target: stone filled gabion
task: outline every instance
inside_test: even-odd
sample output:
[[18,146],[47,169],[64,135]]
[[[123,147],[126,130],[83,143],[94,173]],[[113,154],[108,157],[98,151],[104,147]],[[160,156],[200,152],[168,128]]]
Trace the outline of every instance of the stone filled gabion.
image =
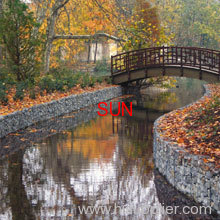
[[92,92],[88,92],[76,95],[72,95],[59,100],[55,100],[50,102],[41,104],[28,108],[26,108],[21,111],[17,111],[11,114],[3,116],[0,116],[0,138],[1,138],[11,133],[30,126],[35,123],[46,120],[72,112],[91,105],[94,105],[100,102],[109,100],[122,95],[122,88],[119,86],[112,87],[106,88]]
[[[166,115],[163,115],[155,121],[154,126],[154,140],[153,144],[154,158],[155,166],[163,176],[165,176],[169,183],[173,185],[176,189],[184,193],[198,202],[206,206],[211,206],[213,210],[217,211],[218,214],[220,214],[220,170],[215,170],[214,164],[208,163],[210,164],[204,163],[203,159],[207,157],[199,155],[194,155],[184,150],[184,148],[179,146],[171,141],[163,139],[162,132],[158,130],[158,126]],[[210,91],[206,85],[205,87],[206,91],[204,96],[200,100],[210,95]],[[193,105],[194,103],[189,105]]]

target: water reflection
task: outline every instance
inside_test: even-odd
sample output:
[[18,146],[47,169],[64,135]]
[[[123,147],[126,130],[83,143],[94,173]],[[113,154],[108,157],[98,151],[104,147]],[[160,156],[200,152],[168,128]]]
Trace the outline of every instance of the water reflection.
[[[30,171],[22,176],[26,187],[26,191],[32,204],[41,205],[40,210],[35,214],[42,216],[43,210],[50,210],[50,207],[56,207],[57,213],[53,210],[44,212],[44,215],[58,217],[63,217],[71,214],[80,217],[75,206],[102,205],[106,205],[114,207],[115,204],[122,206],[126,205],[133,208],[135,213],[140,208],[144,209],[148,205],[154,205],[161,206],[156,196],[152,172],[153,163],[152,158],[152,148],[144,140],[151,136],[151,126],[146,120],[141,123],[135,122],[135,120],[130,122],[128,117],[116,119],[109,115],[106,117],[100,117],[71,131],[48,138],[42,143],[38,143],[37,146],[28,149],[25,153],[23,161],[24,169]],[[37,175],[42,184],[36,184],[36,179],[29,178]],[[138,212],[132,215],[131,219],[140,216]],[[120,217],[128,218],[129,213],[125,213]],[[143,127],[150,134],[145,134],[142,129]],[[39,177],[39,175],[43,175],[45,179]],[[33,174],[29,172],[34,170]],[[74,203],[71,207],[71,202]]]
[[[162,207],[162,192],[158,197],[158,183],[155,187],[155,178],[153,166],[152,147],[152,127],[155,119],[172,108],[180,107],[180,103],[186,104],[184,100],[188,98],[189,102],[201,96],[203,92],[200,81],[190,81],[192,87],[192,82],[200,89],[195,93],[187,89],[188,81],[179,88],[170,93],[146,95],[128,100],[133,102],[134,106],[133,116],[115,117],[108,115],[104,117],[97,117],[76,127],[68,125],[69,129],[60,129],[58,133],[37,142],[29,148],[22,149],[1,161],[0,180],[0,219],[104,219],[149,219],[164,220],[172,218],[160,212],[153,216],[142,214],[147,212],[149,207]],[[84,207],[97,205],[112,207],[111,214],[86,215],[81,213],[77,206]],[[125,208],[120,214],[118,209],[113,213],[115,205]]]

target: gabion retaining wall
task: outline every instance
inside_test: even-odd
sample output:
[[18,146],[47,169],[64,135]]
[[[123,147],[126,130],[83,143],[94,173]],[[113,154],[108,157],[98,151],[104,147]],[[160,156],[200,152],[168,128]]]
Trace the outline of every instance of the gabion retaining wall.
[[26,108],[21,111],[17,111],[11,114],[4,116],[0,116],[0,139],[8,134],[16,131],[30,126],[35,123],[53,118],[54,117],[69,113],[76,110],[96,104],[103,101],[106,101],[119,96],[122,95],[122,88],[119,86],[115,86],[113,87],[107,88],[99,90],[93,92],[89,92],[76,95],[72,95],[61,99],[52,101],[47,103],[37,105],[30,108]]
[[[22,149],[32,146],[36,143],[48,137],[67,130],[71,130],[76,127],[93,119],[97,118],[97,112],[105,113],[105,111],[100,110],[97,105],[92,105],[92,106],[69,113],[58,117],[54,117],[48,120],[41,121],[26,128],[16,132],[16,135],[8,135],[0,140],[0,159],[7,155],[8,155]],[[113,101],[112,102],[112,107],[113,111],[118,109],[118,103],[124,100],[119,98],[116,100],[110,100],[106,102],[107,104],[106,108],[109,113],[110,107],[109,102]]]
[[[155,166],[163,176],[165,176],[168,182],[174,186],[177,189],[205,206],[211,206],[220,215],[220,170],[215,169],[214,165],[210,163],[204,163],[203,159],[206,158],[205,156],[193,155],[185,151],[183,147],[180,147],[176,144],[170,141],[165,141],[162,135],[162,133],[157,130],[160,119],[160,123],[167,114],[157,119],[154,124],[154,141],[153,145]],[[206,92],[202,99],[211,94],[207,86],[205,86]],[[189,105],[193,105],[193,103]]]

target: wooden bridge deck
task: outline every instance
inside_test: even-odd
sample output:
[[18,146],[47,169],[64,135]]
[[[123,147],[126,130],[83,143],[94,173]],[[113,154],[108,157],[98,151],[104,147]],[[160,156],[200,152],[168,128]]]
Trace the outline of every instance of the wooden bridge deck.
[[220,80],[220,51],[207,49],[203,48],[185,47],[156,47],[154,48],[149,48],[126,52],[115,56],[112,56],[111,61],[111,71],[113,82],[116,84],[120,84],[127,83],[133,81],[150,77],[161,76],[183,76],[191,78],[196,78],[205,80],[209,82],[215,82]]

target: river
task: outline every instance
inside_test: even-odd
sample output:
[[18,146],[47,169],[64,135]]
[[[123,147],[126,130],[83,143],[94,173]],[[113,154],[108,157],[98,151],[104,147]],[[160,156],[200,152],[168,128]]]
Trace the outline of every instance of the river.
[[[46,123],[41,123],[2,139],[0,143],[7,149],[7,145],[16,145],[15,151],[3,157],[0,162],[0,219],[28,220],[33,219],[150,219],[161,220],[182,218],[182,216],[169,215],[160,211],[163,206],[172,205],[176,203],[180,206],[186,204],[195,204],[173,189],[154,168],[152,146],[152,133],[153,123],[160,115],[187,104],[200,98],[204,92],[202,81],[182,78],[177,80],[178,87],[162,93],[154,90],[124,100],[133,103],[133,116],[115,117],[108,115],[102,118],[91,108],[51,120]],[[99,207],[98,214],[91,213],[93,207]],[[90,214],[81,213],[84,207]],[[201,219],[199,215],[190,219]],[[155,206],[156,213],[150,213]],[[203,219],[212,219],[207,216]],[[183,219],[188,219],[185,215]]]

